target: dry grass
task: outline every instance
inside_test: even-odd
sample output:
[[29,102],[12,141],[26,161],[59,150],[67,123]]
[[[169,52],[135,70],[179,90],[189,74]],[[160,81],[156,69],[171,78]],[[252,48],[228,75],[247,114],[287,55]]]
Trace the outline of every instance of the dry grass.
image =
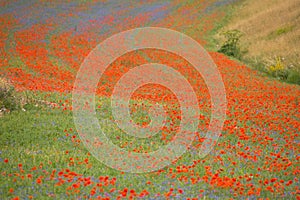
[[20,110],[26,111],[24,107],[25,105],[30,104],[35,107],[42,106],[54,107],[58,107],[60,106],[56,103],[38,99],[35,97],[34,92],[25,91],[21,92],[22,91],[16,91],[13,85],[9,80],[5,78],[0,76],[0,118],[5,113],[9,113],[14,110]]
[[0,90],[4,90],[5,91],[9,90],[9,88],[13,85],[10,84],[8,80],[1,77],[0,78]]
[[23,109],[24,111],[23,106],[27,103],[27,99],[28,100],[24,94],[16,91],[12,83],[8,80],[6,78],[0,77],[0,118],[3,114],[4,113],[9,113],[9,112],[14,110]]
[[248,53],[246,54],[246,58],[259,59],[266,61],[269,59],[273,59],[276,55],[284,58],[285,62],[289,67],[293,67],[300,71],[300,63],[299,59],[300,55],[300,0],[288,0],[284,1],[280,0],[245,0],[240,6],[237,11],[233,16],[229,24],[224,28],[225,30],[238,29],[244,33],[241,43],[242,46],[248,49]]
[[0,117],[4,114],[2,113],[8,111],[9,113],[10,107],[15,108],[16,103],[15,100],[15,99],[12,93],[13,87],[11,83],[9,83],[9,81],[1,77],[0,78]]

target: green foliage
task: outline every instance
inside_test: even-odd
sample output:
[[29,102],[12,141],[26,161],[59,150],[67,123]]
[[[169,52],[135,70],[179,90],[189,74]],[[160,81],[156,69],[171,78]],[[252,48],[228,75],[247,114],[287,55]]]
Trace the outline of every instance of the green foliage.
[[0,108],[1,110],[5,110],[12,111],[21,108],[21,98],[17,93],[15,90],[15,89],[8,81],[3,78],[0,78]]
[[24,91],[22,92],[16,91],[14,87],[9,81],[4,78],[0,77],[0,116],[4,113],[8,113],[12,111],[19,110],[23,109],[21,110],[25,111],[34,107],[41,106],[54,106],[49,103],[49,102],[41,100],[40,100],[35,96],[36,94],[32,92],[28,91]]
[[272,64],[268,66],[267,67],[267,72],[274,77],[278,78],[282,80],[286,80],[288,76],[288,72],[280,57],[275,57],[275,61],[274,64]]
[[286,82],[296,84],[300,84],[300,72],[296,70],[298,68],[294,67],[287,67],[287,64],[284,63],[282,57],[281,59],[278,55],[275,59],[270,62],[264,65],[266,66],[264,71],[273,77],[274,77]]
[[226,40],[218,51],[219,52],[224,54],[230,56],[237,58],[241,58],[242,54],[242,52],[239,45],[240,38],[241,38],[243,34],[239,30],[233,29],[235,30],[231,30],[225,31],[221,33],[225,38]]
[[267,39],[273,39],[284,34],[291,32],[294,28],[294,26],[285,26],[280,28],[279,28],[276,30],[270,33],[267,37]]
[[290,70],[287,78],[287,82],[300,85],[300,73],[298,71],[294,70]]

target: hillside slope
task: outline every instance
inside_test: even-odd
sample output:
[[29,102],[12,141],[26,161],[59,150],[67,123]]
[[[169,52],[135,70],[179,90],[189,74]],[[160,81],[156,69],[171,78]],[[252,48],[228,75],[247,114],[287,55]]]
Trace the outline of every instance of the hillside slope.
[[243,48],[248,50],[244,58],[258,62],[266,64],[264,65],[270,64],[275,61],[275,57],[281,57],[284,63],[286,68],[295,70],[300,72],[300,47],[300,1],[296,0],[289,0],[285,1],[275,0],[245,0],[238,5],[236,10],[229,21],[228,25],[223,28],[225,30],[230,30],[235,29],[240,30],[244,34],[241,40],[241,45]]

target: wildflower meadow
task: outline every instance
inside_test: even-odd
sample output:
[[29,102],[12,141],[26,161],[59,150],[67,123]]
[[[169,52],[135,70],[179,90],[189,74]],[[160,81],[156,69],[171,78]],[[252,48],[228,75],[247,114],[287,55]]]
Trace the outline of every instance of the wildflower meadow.
[[[226,21],[230,7],[237,1],[225,0],[178,1],[151,0],[147,1],[89,0],[81,1],[0,1],[0,101],[1,105],[0,126],[0,199],[190,199],[300,199],[299,177],[300,169],[300,137],[300,85],[286,83],[262,74],[239,61],[210,48],[213,42],[210,38]],[[108,63],[104,70],[98,66]],[[118,95],[128,101],[117,100]],[[101,128],[103,137],[97,130]]]

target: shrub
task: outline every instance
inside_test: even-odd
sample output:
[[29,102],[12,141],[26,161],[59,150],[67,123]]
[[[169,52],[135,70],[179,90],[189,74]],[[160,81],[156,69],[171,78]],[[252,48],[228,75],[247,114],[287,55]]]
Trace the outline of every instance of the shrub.
[[11,111],[19,109],[22,107],[21,104],[21,98],[17,93],[15,90],[15,89],[11,83],[10,83],[5,79],[0,77],[0,110],[3,111]]
[[267,72],[274,77],[279,78],[281,80],[286,80],[288,77],[288,71],[283,63],[281,58],[277,56],[276,58],[275,56],[275,63],[274,61],[271,65],[267,66]]
[[222,33],[220,34],[224,36],[226,40],[219,50],[217,51],[226,55],[231,56],[238,58],[241,58],[242,54],[241,50],[239,46],[239,41],[243,34],[239,30],[233,29],[235,30],[230,30],[222,32]]

